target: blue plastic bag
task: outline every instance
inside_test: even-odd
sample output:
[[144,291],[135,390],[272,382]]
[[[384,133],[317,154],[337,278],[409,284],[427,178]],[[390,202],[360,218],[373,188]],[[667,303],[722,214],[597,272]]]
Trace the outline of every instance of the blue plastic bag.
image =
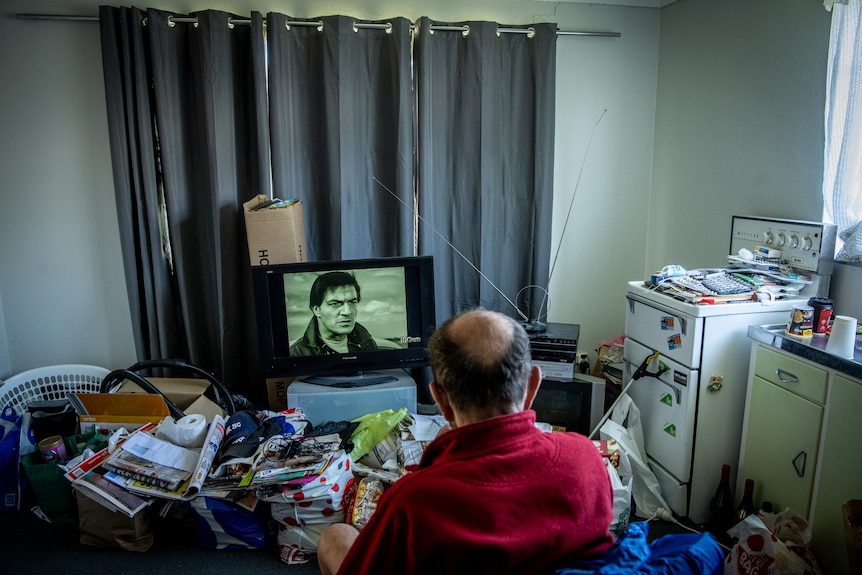
[[270,506],[259,502],[254,511],[245,508],[233,502],[205,496],[199,496],[192,499],[190,508],[195,520],[196,538],[198,546],[211,549],[263,549],[271,543],[274,537],[274,527],[269,510]]
[[0,414],[0,510],[18,510],[20,503],[19,457],[20,434],[22,418],[12,406],[5,406]]

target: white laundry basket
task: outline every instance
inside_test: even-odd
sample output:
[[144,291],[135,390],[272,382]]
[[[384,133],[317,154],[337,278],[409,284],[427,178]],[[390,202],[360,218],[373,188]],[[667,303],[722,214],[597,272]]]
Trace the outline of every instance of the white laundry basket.
[[19,415],[25,411],[28,403],[32,401],[65,399],[71,393],[99,393],[102,379],[111,371],[103,367],[79,364],[69,364],[40,367],[22,372],[7,379],[0,388],[0,408],[11,405]]

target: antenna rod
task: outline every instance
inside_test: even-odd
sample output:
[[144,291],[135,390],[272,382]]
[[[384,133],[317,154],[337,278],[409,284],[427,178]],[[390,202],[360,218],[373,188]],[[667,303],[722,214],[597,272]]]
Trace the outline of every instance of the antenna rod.
[[[422,223],[426,225],[465,261],[503,297],[518,313],[524,321],[530,320],[517,306],[514,302],[501,291],[493,282],[458,249],[419,214],[415,212],[415,215]],[[403,205],[412,211],[412,208],[407,204],[379,180],[375,177],[372,179]]]
[[[548,281],[548,289],[550,289],[550,282],[554,272],[559,254],[572,211],[575,197],[583,172],[587,158],[593,142],[596,130],[607,111],[607,108],[605,108],[595,123],[589,140],[587,149],[582,160],[579,172],[573,192],[570,204],[559,240],[557,249],[550,269]],[[547,293],[538,307],[540,311],[545,302],[547,297]]]

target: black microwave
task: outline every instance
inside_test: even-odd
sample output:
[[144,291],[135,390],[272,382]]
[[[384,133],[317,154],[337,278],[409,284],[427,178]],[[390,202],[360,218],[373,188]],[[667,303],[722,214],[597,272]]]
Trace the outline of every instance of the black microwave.
[[604,415],[605,395],[605,379],[583,374],[576,374],[572,380],[543,379],[531,408],[536,412],[536,422],[549,424],[554,430],[573,431],[588,436]]

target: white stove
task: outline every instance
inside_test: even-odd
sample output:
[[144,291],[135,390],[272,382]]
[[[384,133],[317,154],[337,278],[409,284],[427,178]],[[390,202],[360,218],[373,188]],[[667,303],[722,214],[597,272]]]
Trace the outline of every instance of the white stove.
[[[646,452],[665,499],[673,512],[697,523],[708,522],[710,500],[717,486],[723,464],[737,465],[749,365],[750,342],[747,337],[748,325],[785,324],[793,307],[813,295],[824,295],[828,288],[836,226],[818,223],[734,216],[732,226],[729,261],[733,267],[783,275],[802,283],[802,288],[792,297],[728,303],[699,304],[658,292],[649,282],[629,282],[627,290],[625,361],[625,381],[629,381],[635,369],[654,351],[661,352],[658,361],[670,368],[658,377],[643,377],[631,385],[628,392],[641,412]],[[767,253],[781,251],[781,258],[748,259],[744,250]]]

